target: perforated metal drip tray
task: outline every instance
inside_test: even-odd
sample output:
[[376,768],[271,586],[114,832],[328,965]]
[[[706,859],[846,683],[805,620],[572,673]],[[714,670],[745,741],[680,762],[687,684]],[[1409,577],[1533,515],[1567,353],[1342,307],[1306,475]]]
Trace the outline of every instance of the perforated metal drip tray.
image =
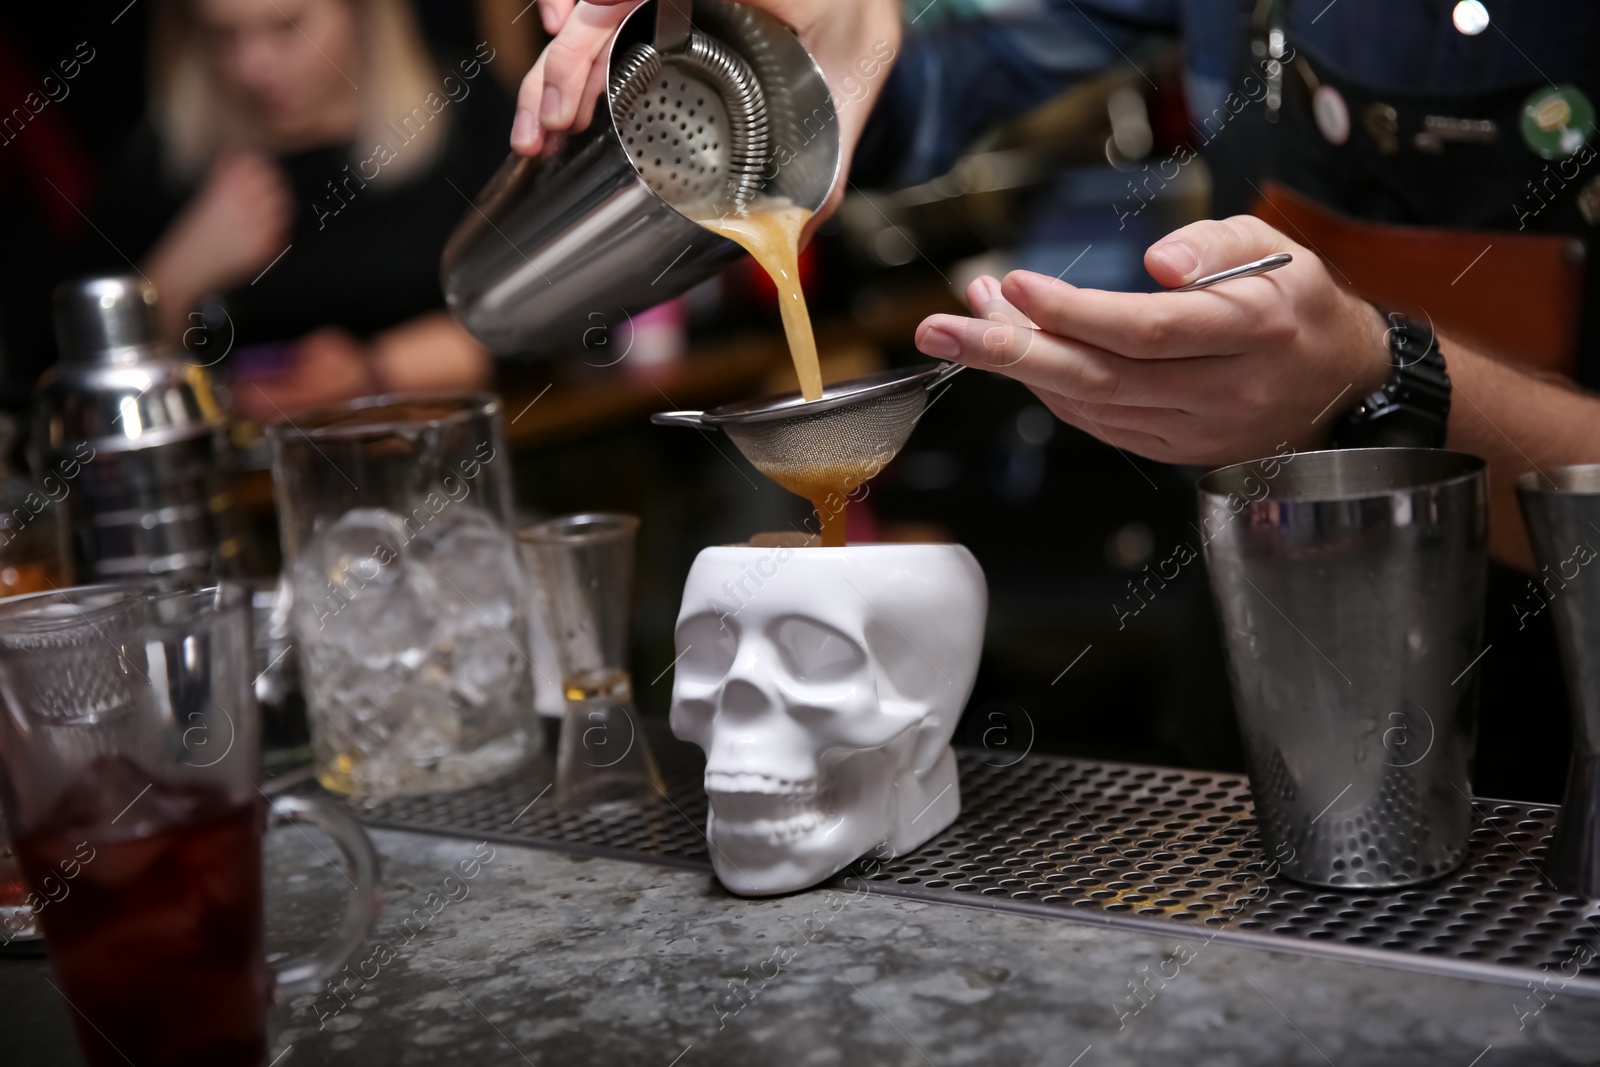
[[[1225,942],[1523,986],[1532,979],[1561,981],[1563,992],[1600,996],[1600,903],[1559,894],[1539,874],[1557,813],[1555,808],[1492,800],[1474,802],[1475,824],[1467,859],[1451,876],[1405,890],[1313,890],[1280,878],[1262,879],[1268,867],[1258,842],[1247,782],[1241,777],[1038,755],[995,767],[993,752],[958,750],[963,812],[955,824],[924,846],[865,873],[876,893],[1121,927],[1159,935]],[[386,802],[358,812],[371,825],[489,839],[709,871],[700,751],[663,733],[653,738],[670,799],[647,811],[604,819],[559,811],[551,800],[549,768],[483,788]]]

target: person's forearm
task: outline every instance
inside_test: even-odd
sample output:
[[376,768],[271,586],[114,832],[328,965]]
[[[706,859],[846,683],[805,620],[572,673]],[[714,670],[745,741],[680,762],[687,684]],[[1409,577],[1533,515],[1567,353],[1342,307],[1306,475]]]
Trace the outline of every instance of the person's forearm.
[[192,323],[189,316],[207,294],[208,288],[207,280],[191,268],[194,264],[186,263],[181,255],[172,252],[165,239],[148,257],[143,267],[143,273],[155,287],[160,299],[158,305],[164,334],[170,343],[181,344],[185,331]]
[[1600,462],[1600,398],[1586,394],[1565,383],[1539,377],[1480,354],[1446,337],[1439,341],[1454,385],[1446,446],[1450,448],[1479,455],[1489,462],[1491,552],[1498,560],[1531,572],[1534,564],[1513,488],[1518,477],[1531,470],[1547,471],[1565,465]]
[[375,379],[382,390],[395,392],[479,388],[487,384],[491,377],[492,363],[487,350],[447,313],[435,312],[408,321],[373,338],[371,364]]

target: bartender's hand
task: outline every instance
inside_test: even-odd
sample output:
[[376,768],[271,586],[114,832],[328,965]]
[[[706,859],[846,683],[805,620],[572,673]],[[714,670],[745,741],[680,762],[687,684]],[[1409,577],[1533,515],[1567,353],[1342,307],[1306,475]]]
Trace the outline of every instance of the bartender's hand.
[[1386,382],[1390,371],[1385,319],[1333,278],[1318,257],[1258,219],[1242,216],[1192,224],[1167,236],[1147,250],[1144,264],[1155,279],[1168,288],[1278,252],[1292,252],[1292,264],[1265,275],[1231,281],[1190,293],[1117,293],[1086,289],[1030,272],[1014,271],[1002,282],[982,277],[969,286],[968,297],[980,319],[938,314],[923,321],[916,334],[917,346],[926,354],[1005,374],[1025,384],[1062,420],[1112,444],[1158,461],[1213,466],[1269,455],[1285,440],[1298,450],[1322,446],[1338,414]]
[[285,250],[294,206],[285,176],[272,160],[256,153],[228,152],[218,157],[201,187],[162,236],[147,260],[145,271],[162,295],[162,309],[170,337],[181,336],[194,305],[209,293],[225,291],[250,280]]
[[314,408],[366,395],[375,391],[368,346],[344,330],[336,327],[325,327],[308,334],[295,343],[287,367],[266,373],[236,376],[232,385],[234,407],[241,415],[264,424]]
[[452,316],[442,311],[422,314],[375,335],[367,344],[337,327],[325,327],[306,335],[294,344],[288,366],[268,373],[238,373],[233,382],[234,405],[241,414],[264,424],[312,408],[381,392],[427,392],[473,390],[488,386],[493,374],[492,356]]
[[[830,214],[842,198],[847,167],[901,43],[899,0],[747,0],[796,30],[801,43],[817,59],[832,94],[839,118],[842,158],[841,177],[824,207],[817,213],[818,221]],[[511,138],[512,149],[524,155],[538,155],[550,133],[587,128],[607,74],[601,56],[619,24],[643,0],[539,0],[544,27],[555,36],[522,82]]]

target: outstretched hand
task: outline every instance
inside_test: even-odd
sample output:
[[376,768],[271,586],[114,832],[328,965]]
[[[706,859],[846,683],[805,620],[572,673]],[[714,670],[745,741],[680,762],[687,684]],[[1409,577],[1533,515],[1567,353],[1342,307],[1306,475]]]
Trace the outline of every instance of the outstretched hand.
[[1318,257],[1257,218],[1242,216],[1186,225],[1150,247],[1144,263],[1156,281],[1169,288],[1278,252],[1292,252],[1295,261],[1272,273],[1185,293],[1118,293],[1087,289],[1026,271],[975,280],[966,295],[978,318],[932,315],[917,329],[916,346],[929,355],[1003,373],[1025,384],[1061,419],[1113,445],[1159,461],[1215,466],[1271,453],[1282,441],[1300,449],[1322,446],[1338,414],[1384,384],[1390,372],[1385,319],[1335,280]]

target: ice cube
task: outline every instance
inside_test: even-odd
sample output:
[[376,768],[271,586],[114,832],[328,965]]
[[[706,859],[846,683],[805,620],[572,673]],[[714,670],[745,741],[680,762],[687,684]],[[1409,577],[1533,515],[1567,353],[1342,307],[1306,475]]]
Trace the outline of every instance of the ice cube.
[[515,638],[507,631],[480,627],[458,631],[452,644],[451,677],[457,692],[471,705],[480,706],[502,697],[514,683],[518,672],[526,674],[530,669],[523,652],[514,644]]
[[399,516],[383,509],[353,509],[315,537],[295,569],[295,614],[302,640],[308,643],[332,643],[363,666],[381,670],[398,661],[402,666],[415,667],[436,641],[433,604],[425,574],[421,583],[412,580],[407,536]]
[[417,763],[431,763],[450,755],[455,749],[461,734],[460,716],[457,707],[447,694],[429,685],[411,685],[403,688],[391,698],[387,709],[390,737],[389,751]]
[[406,539],[400,517],[382,508],[358,508],[349,511],[315,538],[314,553],[326,579],[338,589],[350,588],[349,599],[358,601],[368,592],[378,595],[399,585],[401,581],[401,571],[396,565]]
[[465,505],[456,505],[442,513],[415,539],[413,560],[421,569],[413,578],[429,581],[443,613],[450,621],[451,629],[486,627],[506,629],[520,614],[526,587],[514,540],[495,517],[480,509]]

